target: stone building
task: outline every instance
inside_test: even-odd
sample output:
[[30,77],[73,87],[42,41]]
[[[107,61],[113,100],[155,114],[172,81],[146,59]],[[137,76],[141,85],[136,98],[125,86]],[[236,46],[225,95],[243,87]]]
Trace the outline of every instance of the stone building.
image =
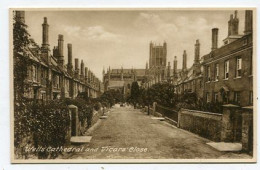
[[247,10],[245,13],[245,27],[243,35],[239,35],[238,32],[239,20],[237,16],[237,11],[235,11],[234,17],[231,13],[228,23],[228,36],[223,41],[223,45],[218,48],[218,28],[212,28],[212,45],[211,52],[205,55],[200,58],[200,45],[199,40],[196,40],[194,58],[194,63],[191,68],[187,68],[186,64],[187,60],[185,50],[183,56],[183,64],[182,69],[177,75],[173,82],[176,86],[176,91],[179,95],[185,92],[195,92],[199,98],[206,102],[211,102],[232,103],[243,106],[253,105],[253,41],[252,33],[253,31],[252,20],[252,11]]
[[110,66],[106,73],[105,72],[103,69],[103,76],[104,90],[107,91],[112,89],[117,90],[119,90],[123,95],[124,93],[125,97],[129,96],[131,91],[131,86],[133,82],[137,81],[140,87],[142,84],[145,78],[145,69],[123,69],[123,67],[120,68],[122,69],[110,69]]
[[203,56],[203,60],[204,60],[202,64],[204,69],[204,98],[206,102],[214,102],[233,103],[238,105],[243,106],[253,105],[253,40],[252,11],[246,9],[245,14],[245,21],[244,34],[239,36],[238,32],[239,20],[237,17],[237,12],[235,11],[234,17],[231,13],[228,23],[228,34],[227,38],[223,40],[223,45],[218,49],[218,29],[216,28],[212,29],[212,50],[210,53]]
[[[40,46],[31,39],[30,45],[25,48],[21,56],[27,56],[29,59],[29,64],[27,67],[27,77],[25,81],[26,85],[24,96],[31,99],[44,101],[49,100],[60,98],[75,98],[78,94],[82,92],[86,92],[88,96],[94,98],[101,94],[103,89],[102,87],[103,85],[87,67],[84,67],[84,63],[82,60],[79,68],[79,61],[76,57],[73,69],[72,56],[72,44],[67,44],[68,52],[68,62],[66,65],[64,62],[64,39],[63,35],[58,35],[58,45],[54,47],[52,53],[51,53],[49,41],[49,27],[48,22],[45,16],[42,26],[42,45]],[[21,21],[25,23],[24,11],[16,11],[14,15]]]
[[110,69],[110,66],[106,73],[103,70],[103,74],[104,90],[106,91],[112,89],[120,90],[125,96],[129,96],[130,94],[132,82],[137,81],[140,87],[142,88],[146,88],[151,85],[157,83],[165,81],[171,81],[171,76],[173,75],[173,71],[171,68],[170,63],[169,61],[167,66],[167,45],[165,41],[162,45],[155,45],[157,44],[151,42],[150,44],[149,51],[150,49],[149,63],[146,63],[146,65],[145,69],[122,69],[124,68],[118,69]]

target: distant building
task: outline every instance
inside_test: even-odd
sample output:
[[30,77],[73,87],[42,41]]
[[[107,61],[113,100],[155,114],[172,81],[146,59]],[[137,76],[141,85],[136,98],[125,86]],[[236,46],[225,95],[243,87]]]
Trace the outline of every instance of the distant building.
[[112,89],[119,90],[126,96],[130,96],[132,82],[137,81],[139,85],[141,88],[146,87],[147,87],[149,83],[151,85],[160,82],[170,80],[171,72],[170,68],[170,64],[168,62],[168,66],[166,66],[167,60],[167,45],[165,41],[161,47],[161,45],[157,45],[151,42],[149,50],[150,50],[149,65],[147,62],[146,64],[146,68],[144,69],[122,69],[124,68],[118,69],[111,69],[110,71],[110,66],[106,73],[103,70],[103,74],[104,90],[106,91]]
[[104,90],[107,91],[112,89],[117,90],[118,90],[127,97],[128,96],[130,95],[131,90],[131,86],[134,81],[137,81],[140,87],[142,84],[145,78],[145,69],[123,69],[123,67],[120,69],[110,69],[110,66],[106,74],[104,70],[103,72],[103,76]]
[[[52,54],[49,45],[49,27],[46,16],[44,17],[44,21],[42,25],[42,45],[40,46],[32,40],[31,41],[30,45],[26,47],[20,57],[27,56],[30,61],[27,67],[27,77],[25,81],[26,86],[24,90],[24,97],[36,100],[40,100],[44,101],[49,100],[60,98],[75,98],[79,93],[84,92],[90,97],[94,98],[101,94],[103,89],[102,87],[103,85],[88,68],[84,66],[83,59],[79,67],[79,60],[75,57],[75,64],[73,69],[72,58],[72,44],[67,44],[68,52],[68,62],[66,65],[64,62],[64,53],[63,55],[64,46],[63,41],[64,43],[63,35],[58,35],[58,46],[55,46]],[[24,11],[15,11],[15,17],[20,21],[25,22]]]

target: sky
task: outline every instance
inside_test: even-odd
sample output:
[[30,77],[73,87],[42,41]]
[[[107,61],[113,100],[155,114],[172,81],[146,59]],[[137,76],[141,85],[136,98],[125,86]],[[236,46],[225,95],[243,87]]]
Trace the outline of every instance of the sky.
[[[49,30],[49,42],[51,51],[57,44],[58,34],[64,35],[64,51],[65,63],[67,63],[67,43],[72,43],[73,63],[75,58],[83,59],[85,66],[89,67],[100,80],[102,80],[102,73],[103,67],[106,71],[108,67],[115,68],[144,68],[149,59],[149,44],[151,41],[157,44],[162,44],[165,40],[167,43],[167,62],[171,62],[171,67],[173,62],[174,56],[177,56],[178,62],[178,69],[182,69],[182,54],[185,49],[187,53],[187,66],[189,67],[193,64],[194,56],[194,45],[196,40],[199,39],[201,45],[200,52],[200,57],[210,52],[211,48],[211,28],[219,28],[219,37],[218,46],[223,46],[222,40],[227,37],[228,29],[228,22],[230,14],[234,14],[234,10],[196,10],[186,9],[178,10],[174,9],[154,10],[145,10],[141,9],[137,10],[106,10],[101,10],[53,10],[25,11],[25,21],[28,26],[28,30],[35,42],[42,45],[42,25],[44,16],[48,18]],[[239,34],[243,34],[244,28],[244,10],[238,10],[239,26]]]

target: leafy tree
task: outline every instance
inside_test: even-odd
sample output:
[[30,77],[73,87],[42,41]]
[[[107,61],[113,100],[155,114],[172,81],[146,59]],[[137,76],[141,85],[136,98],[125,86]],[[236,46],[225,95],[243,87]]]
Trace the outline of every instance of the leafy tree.
[[176,102],[176,97],[174,93],[174,85],[173,85],[169,83],[164,82],[162,83],[158,83],[151,86],[153,87],[150,87],[147,93],[143,95],[149,95],[147,96],[151,99],[147,100],[151,102],[148,103],[155,102],[156,102],[161,105],[172,108],[173,107],[175,106]]
[[15,11],[13,17],[13,59],[14,65],[13,69],[14,77],[14,91],[15,99],[20,99],[23,97],[25,86],[26,85],[24,81],[27,75],[27,67],[29,60],[29,59],[25,53],[25,49],[27,48],[30,43],[30,38],[29,40],[30,35],[27,30],[27,26],[24,22],[24,21],[17,17],[17,12],[19,11]]
[[137,83],[136,81],[132,83],[131,89],[131,93],[130,97],[134,105],[134,107],[136,107],[136,103],[139,103],[140,91],[139,87],[138,82]]

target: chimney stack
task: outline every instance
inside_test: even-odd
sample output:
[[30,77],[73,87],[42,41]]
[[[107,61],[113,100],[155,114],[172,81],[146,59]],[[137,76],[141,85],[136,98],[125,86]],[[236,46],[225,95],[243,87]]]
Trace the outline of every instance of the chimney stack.
[[78,58],[75,58],[75,70],[79,70],[79,67]]
[[184,72],[187,68],[187,57],[186,50],[184,50],[183,57],[183,68],[182,68]]
[[80,68],[82,79],[84,76],[84,63],[82,59],[81,62],[81,68]]
[[212,31],[212,49],[211,47],[212,51],[217,49],[218,47],[218,28],[213,28]]
[[200,45],[199,40],[196,40],[195,49],[194,59],[194,63],[199,63],[200,55]]
[[177,72],[177,56],[175,56],[174,59],[174,64],[173,68],[174,66],[173,71],[174,76]]
[[62,56],[63,58],[63,41],[64,43],[63,35],[59,34],[58,37],[58,46],[59,56]]
[[168,80],[170,77],[170,72],[171,68],[170,63],[169,61],[168,64],[167,74]]
[[79,62],[78,58],[75,58],[75,77],[78,78],[79,78],[79,63],[78,60]]
[[72,62],[72,44],[67,44],[68,50],[68,67],[67,65],[68,72],[71,76],[72,74],[73,70],[72,72],[73,67]]
[[88,75],[88,69],[89,68],[85,67],[85,83],[87,83]]
[[244,34],[247,34],[252,33],[253,29],[253,11],[251,10],[246,10],[245,13],[245,27]]
[[63,35],[58,35],[58,61],[57,59],[58,63],[58,66],[63,69],[64,63],[63,48]]
[[42,30],[43,28],[42,33],[42,47],[46,49],[48,49],[49,45],[49,40],[48,37],[49,39],[48,35],[49,29],[48,31],[49,27],[49,26],[47,22],[47,17],[44,17],[44,23],[42,25]]

